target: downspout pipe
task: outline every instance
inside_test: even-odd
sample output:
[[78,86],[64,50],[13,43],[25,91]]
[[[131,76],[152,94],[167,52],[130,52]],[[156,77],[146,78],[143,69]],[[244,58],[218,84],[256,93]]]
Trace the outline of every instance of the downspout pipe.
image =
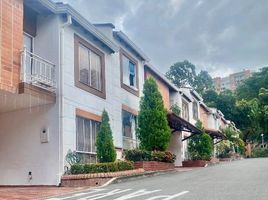
[[63,164],[64,166],[63,149],[63,115],[64,105],[63,101],[64,95],[64,74],[63,76],[64,70],[64,50],[65,52],[64,45],[64,29],[72,24],[72,19],[71,15],[67,15],[67,21],[60,25],[60,58],[59,77],[59,118],[59,155],[59,182],[60,184],[60,179],[63,171],[64,169]]

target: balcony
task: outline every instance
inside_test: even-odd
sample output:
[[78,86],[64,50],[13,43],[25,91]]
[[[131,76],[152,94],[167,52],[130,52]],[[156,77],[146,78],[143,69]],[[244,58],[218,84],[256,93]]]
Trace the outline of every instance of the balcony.
[[128,149],[126,150],[137,148],[138,144],[137,140],[133,139],[132,138],[123,136],[123,149]]
[[39,56],[27,51],[25,47],[21,54],[21,79],[23,83],[26,83],[37,87],[50,92],[55,92],[56,87],[55,74],[55,64],[52,63],[40,57]]
[[55,104],[56,100],[56,86],[55,65],[52,63],[32,53],[28,52],[24,49],[21,53],[21,81],[18,86],[18,92],[12,93],[5,91],[0,91],[0,114],[17,110],[29,108],[31,111],[31,108],[43,105]]

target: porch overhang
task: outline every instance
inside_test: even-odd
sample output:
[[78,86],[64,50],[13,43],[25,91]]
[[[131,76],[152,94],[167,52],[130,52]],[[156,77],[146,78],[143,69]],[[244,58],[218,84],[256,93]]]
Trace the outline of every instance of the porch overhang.
[[197,134],[202,134],[202,131],[189,122],[185,120],[176,114],[172,112],[169,112],[167,116],[169,125],[173,133],[177,131],[181,131],[190,132],[191,134],[191,135],[182,139],[182,141],[184,141],[192,137]]
[[211,129],[205,129],[205,132],[210,135],[210,136],[212,139],[216,139],[218,140],[214,143],[212,144],[215,145],[219,143],[224,140],[226,140],[226,136],[219,130]]

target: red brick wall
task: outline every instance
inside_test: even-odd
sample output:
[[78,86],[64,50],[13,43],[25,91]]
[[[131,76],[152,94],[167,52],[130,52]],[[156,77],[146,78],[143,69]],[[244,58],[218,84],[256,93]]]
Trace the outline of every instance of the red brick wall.
[[134,163],[135,169],[142,168],[146,171],[154,171],[165,170],[174,169],[175,167],[174,163],[169,163],[153,161],[139,161]]
[[146,71],[145,74],[145,78],[147,79],[151,77],[156,81],[158,88],[160,92],[161,93],[165,108],[168,110],[170,110],[170,97],[169,88],[165,83],[152,73],[151,73],[148,71]]
[[20,51],[23,45],[23,0],[1,0],[0,3],[0,89],[11,92],[16,92],[20,78]]
[[200,113],[200,120],[202,123],[204,127],[205,128],[209,128],[208,125],[208,114],[206,110],[201,106],[199,107]]

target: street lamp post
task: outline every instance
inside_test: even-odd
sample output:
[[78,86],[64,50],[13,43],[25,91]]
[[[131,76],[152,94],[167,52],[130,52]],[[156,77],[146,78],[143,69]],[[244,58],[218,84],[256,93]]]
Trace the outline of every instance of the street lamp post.
[[262,140],[262,148],[264,148],[264,137],[263,139],[264,134],[261,134]]

